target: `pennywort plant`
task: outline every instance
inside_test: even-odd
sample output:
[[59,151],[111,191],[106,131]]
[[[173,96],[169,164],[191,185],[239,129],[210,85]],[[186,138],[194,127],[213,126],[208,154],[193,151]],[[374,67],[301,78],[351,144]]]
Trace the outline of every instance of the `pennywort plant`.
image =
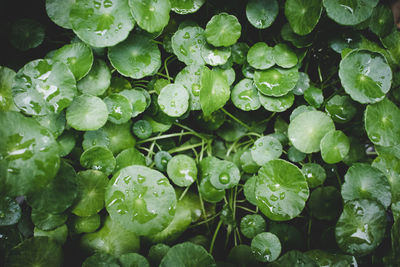
[[399,101],[400,33],[396,30],[388,1],[373,0],[251,0],[245,1],[165,0],[47,0],[37,4],[30,16],[16,14],[7,24],[7,56],[0,69],[0,266],[266,266],[400,266],[400,116]]

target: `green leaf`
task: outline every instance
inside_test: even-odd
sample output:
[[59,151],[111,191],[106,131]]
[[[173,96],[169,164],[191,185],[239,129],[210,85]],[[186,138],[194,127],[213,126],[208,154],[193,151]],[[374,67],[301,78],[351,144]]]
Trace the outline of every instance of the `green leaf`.
[[63,224],[63,225],[55,229],[49,231],[45,231],[35,227],[34,230],[34,237],[47,237],[51,240],[61,245],[65,243],[67,238],[68,233],[68,229],[66,224]]
[[116,164],[116,160],[114,157],[112,152],[107,148],[103,146],[93,146],[86,150],[81,154],[80,161],[83,168],[90,169],[99,170],[108,176],[108,175],[112,173],[114,169]]
[[381,101],[385,96],[386,93],[390,90],[392,78],[392,72],[385,58],[380,54],[364,50],[355,50],[346,55],[340,63],[339,70],[339,76],[342,84],[345,90],[352,98],[354,100],[363,104],[374,103]]
[[310,86],[309,88],[304,91],[304,98],[307,102],[307,103],[316,108],[318,108],[323,104],[324,100],[324,98],[322,90],[313,86]]
[[108,52],[108,57],[113,67],[115,67],[119,73],[125,76],[138,79],[154,74],[158,70],[161,65],[161,55],[158,46],[148,37],[142,34],[132,34],[124,41],[110,48]]
[[192,266],[202,266],[217,267],[213,258],[202,246],[189,242],[185,242],[176,245],[170,248],[160,263],[160,267]]
[[252,157],[257,164],[261,166],[265,164],[269,161],[274,159],[278,159],[281,156],[282,152],[282,146],[280,142],[275,137],[269,136],[264,136],[257,139],[251,149],[251,153]]
[[50,113],[58,113],[70,105],[77,92],[76,87],[76,82],[72,73],[64,63],[43,59],[39,59],[27,63],[24,67],[19,70],[14,79],[12,92],[16,106],[29,115],[44,115]]
[[12,23],[10,33],[9,39],[12,46],[21,51],[26,51],[37,47],[43,43],[45,36],[45,30],[43,25],[36,21],[31,19],[24,18],[16,21]]
[[131,105],[132,105],[133,111],[131,115],[132,118],[137,116],[143,112],[144,112],[147,107],[147,102],[145,94],[142,91],[134,89],[128,89],[120,92],[119,94],[124,96],[129,100]]
[[122,124],[127,122],[131,119],[133,111],[133,109],[131,103],[128,98],[123,95],[119,94],[110,94],[103,100],[107,107],[109,113],[108,116],[108,120],[113,123],[118,124]]
[[361,256],[371,253],[380,244],[384,237],[386,225],[386,216],[384,208],[378,203],[372,200],[364,199],[348,201],[344,206],[343,211],[336,225],[335,232],[336,240],[338,245],[343,251],[352,255]]
[[249,22],[256,28],[261,29],[265,29],[271,26],[275,20],[279,12],[279,8],[278,1],[274,0],[250,0],[246,6],[246,16]]
[[286,23],[281,29],[281,35],[283,40],[287,41],[292,43],[292,45],[298,48],[303,48],[311,46],[314,38],[314,36],[312,33],[304,36],[296,34],[291,27],[289,23]]
[[15,106],[14,101],[13,103],[12,89],[13,81],[16,74],[13,70],[6,67],[0,66],[0,112],[5,111],[18,110]]
[[100,226],[100,218],[99,214],[95,214],[90,216],[83,217],[75,216],[72,222],[73,231],[78,234],[83,233],[90,233],[96,231]]
[[285,4],[285,15],[289,22],[291,27],[296,34],[301,35],[305,35],[310,33],[314,29],[318,22],[320,18],[322,11],[322,0],[288,0]]
[[80,39],[92,46],[97,47],[101,47],[114,46],[127,38],[130,31],[133,29],[135,22],[131,15],[127,0],[103,0],[99,1],[85,0],[75,0],[75,2],[71,7],[69,18],[73,30]]
[[138,149],[131,147],[133,148],[128,148],[122,151],[117,155],[116,160],[116,165],[114,170],[114,174],[115,173],[121,169],[132,165],[141,165],[145,166],[146,161],[144,155],[137,150]]
[[290,108],[293,104],[295,98],[293,93],[291,92],[290,92],[285,95],[277,97],[271,96],[266,96],[260,93],[259,94],[259,100],[262,106],[267,110],[273,112],[281,112],[285,111]]
[[355,102],[353,102],[349,96],[345,95],[346,96],[335,95],[326,102],[325,108],[326,112],[330,115],[334,122],[341,123],[346,123],[352,120],[355,115],[356,115],[357,111],[357,107],[355,106]]
[[309,187],[311,188],[315,188],[323,184],[327,176],[326,173],[325,169],[320,165],[316,163],[307,163],[302,166],[302,172],[306,178]]
[[139,236],[135,233],[126,229],[119,224],[119,221],[115,221],[110,218],[110,216],[107,216],[101,229],[96,232],[83,235],[80,242],[83,248],[93,253],[94,252],[108,253],[116,257],[119,257],[124,254],[134,252],[138,252],[140,247],[140,241]]
[[134,147],[136,143],[136,139],[132,136],[131,131],[131,124],[132,123],[128,122],[127,123],[118,125],[110,123],[108,123],[102,128],[106,133],[110,141],[109,140],[108,148],[112,151],[114,155],[116,155],[126,148]]
[[36,191],[29,195],[27,199],[30,206],[35,209],[45,212],[52,213],[61,213],[71,206],[77,195],[77,187],[76,174],[74,168],[70,165],[64,161],[61,161],[60,168],[56,176],[46,187],[41,190]]
[[68,217],[66,213],[57,214],[53,214],[33,209],[31,215],[31,219],[34,225],[38,228],[42,230],[47,231],[53,230],[62,225],[66,222]]
[[313,250],[306,251],[305,254],[315,261],[318,265],[319,266],[352,266],[356,265],[357,261],[356,260],[353,256],[340,254],[333,254],[326,251],[321,250],[317,249],[313,249]]
[[88,74],[77,83],[77,88],[81,93],[86,94],[97,96],[101,95],[110,87],[111,79],[111,73],[107,65],[103,60],[99,59],[95,59],[91,68]]
[[369,138],[371,142],[377,145],[386,146],[384,147],[393,146],[399,144],[400,140],[400,109],[393,103],[389,100],[385,98],[384,100],[378,103],[367,106],[364,116],[365,120],[365,129]]
[[261,262],[271,262],[276,260],[279,256],[281,252],[281,244],[277,236],[272,233],[266,232],[264,232],[257,235],[252,239],[251,246],[252,251],[255,256],[256,259]]
[[306,111],[296,116],[290,123],[288,130],[288,136],[293,145],[300,151],[304,153],[311,153],[320,151],[320,143],[323,137],[329,132],[335,130],[335,126],[332,120],[329,116],[322,112],[318,111]]
[[104,195],[108,181],[109,181],[106,175],[100,171],[94,170],[85,170],[87,171],[82,171],[77,174],[78,194],[77,198],[71,212],[78,216],[90,216],[99,212],[104,206]]
[[107,253],[96,253],[89,257],[83,262],[82,267],[118,267],[120,266],[117,259],[111,255],[110,255]]
[[0,226],[2,227],[17,224],[21,217],[21,208],[17,202],[13,199],[9,197],[1,197],[0,200]]
[[183,62],[187,65],[204,65],[205,63],[203,58],[201,52],[206,43],[204,35],[204,31],[201,27],[195,26],[187,26],[175,32],[171,39],[173,52],[177,56],[179,60]]
[[187,111],[189,107],[189,94],[187,90],[183,86],[179,84],[170,84],[162,88],[157,100],[161,110],[166,114],[171,117],[179,117],[183,115]]
[[262,94],[269,96],[274,96],[276,97],[285,95],[293,89],[296,85],[299,78],[299,74],[297,68],[285,69],[277,67],[274,67],[267,70],[259,71],[255,71],[254,76],[254,81],[257,88]]
[[95,96],[85,95],[81,95],[76,97],[72,103],[68,108],[66,114],[67,123],[73,128],[80,131],[91,131],[96,130],[100,128],[106,124],[108,117],[108,110],[106,105],[103,100]]
[[370,166],[369,164],[363,163],[354,163],[348,170],[345,176],[345,182],[343,183],[341,192],[344,202],[359,199],[368,199],[376,201],[386,208],[391,204],[391,188],[387,178],[380,170]]
[[355,25],[360,23],[368,19],[371,15],[379,0],[323,0],[323,4],[326,10],[328,16],[336,22],[343,25]]
[[238,20],[234,15],[230,15],[227,13],[221,13],[217,15],[214,15],[211,19],[207,24],[204,34],[207,41],[210,44],[217,47],[223,46],[227,47],[232,45],[236,43],[239,38],[241,34],[241,26]]
[[205,2],[205,0],[170,0],[171,6],[171,8],[175,13],[183,15],[197,12],[202,6]]
[[394,27],[393,22],[393,16],[392,11],[388,6],[381,4],[374,8],[370,19],[369,26],[372,32],[373,32],[377,35],[382,38],[385,37],[391,33]]
[[148,260],[143,256],[137,253],[128,253],[120,256],[119,261],[121,263],[121,267],[132,267],[136,266],[141,267],[150,267]]
[[194,159],[186,155],[181,154],[175,156],[170,159],[167,165],[167,171],[168,177],[172,180],[174,184],[178,186],[185,187],[190,186],[197,178],[197,168],[196,163]]
[[206,45],[202,46],[201,54],[206,64],[208,64],[212,66],[216,66],[223,65],[227,62],[231,55],[231,48],[229,47],[214,47],[208,44],[204,44]]
[[297,250],[291,250],[282,256],[277,260],[271,264],[271,267],[283,267],[287,266],[306,267],[315,267],[319,266],[313,260],[313,259],[308,256],[304,253]]
[[247,53],[247,60],[250,66],[251,66],[256,69],[262,70],[267,69],[275,65],[274,56],[274,49],[263,42],[259,42],[250,47],[250,48]]
[[187,66],[180,71],[177,75],[175,79],[175,84],[180,84],[184,86],[188,92],[190,96],[189,103],[190,110],[201,110],[200,99],[201,82],[201,78],[203,67],[195,64]]
[[0,192],[9,196],[19,196],[27,194],[43,188],[49,184],[55,176],[60,166],[60,161],[58,153],[58,145],[53,136],[49,131],[42,127],[32,118],[28,118],[16,112],[0,112],[0,164],[1,168],[0,183]]
[[171,5],[169,0],[129,0],[129,4],[132,15],[137,22],[140,27],[150,33],[158,32],[162,31],[164,27],[168,24],[169,20],[169,14],[171,9]]
[[291,50],[288,45],[281,43],[276,45],[275,45],[272,52],[273,60],[277,65],[283,68],[291,68],[296,66],[298,62],[298,59],[296,53]]
[[71,29],[73,27],[72,26],[69,20],[70,10],[72,5],[77,0],[46,0],[46,1],[45,5],[47,14],[52,21],[59,26],[67,29]]
[[340,192],[333,186],[327,186],[323,187],[318,187],[312,192],[308,201],[307,206],[311,212],[312,216],[320,220],[333,220],[338,218],[342,210],[342,201]]
[[175,193],[167,178],[161,173],[150,168],[138,165],[133,165],[124,168],[117,172],[110,181],[105,196],[106,208],[112,219],[116,220],[121,223],[124,228],[145,236],[152,235],[166,228],[172,220],[175,213],[176,203],[176,198]]
[[257,214],[248,214],[243,217],[242,218],[240,222],[240,230],[244,236],[251,239],[255,237],[257,235],[263,232],[265,232],[266,228],[266,222],[264,218],[261,215]]
[[205,116],[208,116],[215,111],[223,107],[230,98],[230,89],[226,79],[223,75],[213,70],[207,69],[209,68],[204,68],[202,73],[201,82],[200,97],[200,101],[201,107]]
[[255,192],[256,193],[257,205],[263,213],[265,215],[270,219],[276,221],[281,221],[290,220],[299,215],[305,206],[305,202],[309,195],[309,191],[306,179],[298,167],[286,161],[280,159],[276,159],[268,162],[262,166],[258,173]]
[[245,78],[235,85],[233,89],[232,90],[231,99],[234,105],[238,108],[244,111],[256,110],[260,108],[260,106],[261,106],[257,88],[254,85],[253,81],[249,79]]
[[350,149],[350,142],[347,136],[340,130],[335,130],[337,131],[332,131],[327,133],[321,140],[320,145],[321,151],[321,155],[323,159],[326,163],[331,164],[337,163],[343,160],[347,155]]
[[74,75],[76,81],[78,81],[88,74],[93,64],[93,54],[91,48],[84,43],[78,42],[79,43],[74,43],[66,45],[56,50],[52,58],[53,60],[62,62],[68,66],[68,67]]
[[62,265],[62,249],[58,244],[47,237],[34,237],[24,241],[17,246],[10,250],[6,259],[5,260],[5,265],[10,267],[27,266],[43,266],[54,267]]

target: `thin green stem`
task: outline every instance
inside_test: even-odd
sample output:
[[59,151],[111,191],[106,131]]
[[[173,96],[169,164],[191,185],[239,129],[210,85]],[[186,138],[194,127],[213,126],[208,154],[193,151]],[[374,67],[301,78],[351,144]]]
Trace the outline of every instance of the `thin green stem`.
[[188,191],[190,187],[191,186],[187,186],[185,190],[183,191],[178,200],[179,201],[181,201],[184,197]]
[[178,147],[168,150],[168,153],[172,154],[173,153],[184,151],[194,148],[201,146],[202,146],[202,143],[197,143],[199,144],[190,145],[186,145]]
[[158,140],[171,138],[176,137],[180,137],[186,135],[193,135],[197,136],[197,134],[192,132],[185,132],[181,133],[167,134],[155,137],[153,137],[138,141],[137,144],[141,144]]
[[251,127],[246,124],[232,114],[228,112],[228,111],[223,108],[221,108],[222,111],[232,119],[236,122],[244,127],[249,130],[251,130]]
[[162,45],[163,45],[163,43],[159,41],[155,40],[153,40],[151,41],[157,44]]
[[249,208],[237,205],[236,207],[249,212],[254,213],[258,213],[258,211],[256,211],[249,209]]
[[220,228],[222,224],[222,220],[220,220],[213,235],[210,246],[209,252],[211,255],[214,247],[214,246],[216,238],[218,234]]
[[158,72],[156,74],[163,77],[167,79],[171,82],[172,79],[173,78],[165,74]]

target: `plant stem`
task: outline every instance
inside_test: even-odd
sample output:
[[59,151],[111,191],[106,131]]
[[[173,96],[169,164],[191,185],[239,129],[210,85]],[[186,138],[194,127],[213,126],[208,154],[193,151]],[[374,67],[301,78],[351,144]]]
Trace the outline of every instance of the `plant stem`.
[[217,226],[211,241],[209,252],[211,255],[213,250],[213,249],[217,235],[222,224],[222,220],[220,220]]
[[251,127],[246,124],[236,117],[223,108],[221,108],[222,111],[232,119],[239,124],[249,130],[251,130]]
[[173,153],[179,152],[187,150],[201,146],[202,146],[202,143],[197,143],[199,144],[190,145],[186,145],[178,147],[168,150],[168,153],[172,154]]

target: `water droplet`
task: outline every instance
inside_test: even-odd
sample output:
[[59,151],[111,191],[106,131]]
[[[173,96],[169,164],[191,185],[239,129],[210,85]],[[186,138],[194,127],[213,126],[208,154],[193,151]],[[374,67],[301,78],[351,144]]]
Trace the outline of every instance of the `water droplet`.
[[104,7],[107,8],[112,7],[113,3],[111,0],[105,0],[103,3]]
[[179,48],[179,51],[183,54],[181,55],[187,56],[188,54],[188,53],[184,47],[183,46],[182,44]]
[[194,96],[199,96],[200,94],[200,85],[198,84],[192,84],[192,92]]
[[138,173],[137,178],[138,182],[140,183],[144,183],[146,181],[146,177],[143,176],[139,174]]
[[186,32],[183,36],[184,39],[190,39],[190,35],[189,32]]
[[131,179],[131,176],[127,175],[129,176],[124,177],[123,180],[126,184],[130,184],[129,183]]
[[96,1],[94,1],[94,7],[98,9],[101,8],[101,3]]
[[219,182],[222,184],[228,184],[230,182],[230,178],[229,174],[225,173],[221,173],[219,177]]
[[281,192],[279,196],[280,197],[280,201],[281,200],[285,199],[285,192]]
[[271,195],[270,198],[271,201],[277,201],[279,198],[275,195]]

